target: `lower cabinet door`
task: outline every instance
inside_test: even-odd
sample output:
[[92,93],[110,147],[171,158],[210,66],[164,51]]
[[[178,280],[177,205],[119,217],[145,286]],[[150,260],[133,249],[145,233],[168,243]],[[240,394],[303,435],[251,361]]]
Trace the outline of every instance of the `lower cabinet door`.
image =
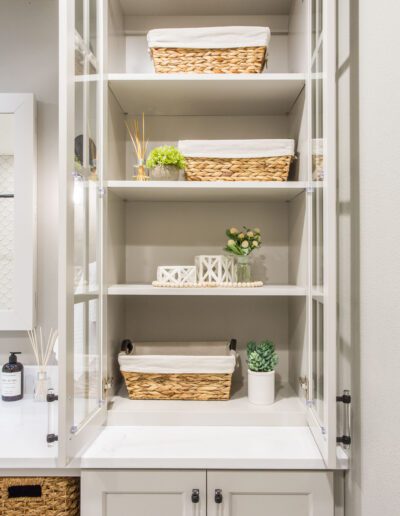
[[81,516],[201,516],[206,516],[206,471],[168,470],[83,470],[81,480]]
[[207,471],[207,516],[334,516],[333,481],[333,474],[329,472],[291,472],[281,471],[275,472],[253,471]]

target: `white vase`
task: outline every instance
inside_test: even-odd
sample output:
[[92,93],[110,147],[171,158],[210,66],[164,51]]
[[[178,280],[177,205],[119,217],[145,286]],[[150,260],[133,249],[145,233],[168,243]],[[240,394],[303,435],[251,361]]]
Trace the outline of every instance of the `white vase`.
[[269,405],[274,403],[275,395],[275,371],[265,372],[255,372],[248,369],[248,398],[251,403],[259,405]]

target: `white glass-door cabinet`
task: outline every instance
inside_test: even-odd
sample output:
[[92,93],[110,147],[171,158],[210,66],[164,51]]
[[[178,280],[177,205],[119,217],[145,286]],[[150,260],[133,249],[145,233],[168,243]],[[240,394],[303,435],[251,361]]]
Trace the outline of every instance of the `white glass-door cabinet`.
[[[60,0],[60,328],[59,465],[80,463],[84,471],[83,514],[94,514],[89,496],[114,492],[95,513],[113,515],[150,502],[152,513],[191,514],[193,502],[200,514],[219,514],[209,500],[219,488],[229,494],[221,505],[226,514],[260,514],[263,506],[288,514],[333,514],[332,471],[341,467],[347,451],[337,445],[337,416],[336,361],[336,85],[336,3],[325,0],[168,1],[152,0]],[[144,113],[149,149],[183,139],[295,138],[297,159],[288,183],[136,182],[132,179],[135,162],[125,125]],[[239,367],[234,373],[232,399],[224,402],[129,401],[118,371],[117,354],[123,338],[153,341],[238,339]],[[146,32],[152,28],[205,26],[210,25],[268,25],[272,32],[267,71],[257,75],[155,75],[146,44]],[[227,227],[243,225],[260,228],[264,243],[253,264],[254,275],[265,283],[258,289],[156,289],[151,285],[158,265],[192,263],[196,254],[220,254]],[[247,401],[245,348],[248,340],[273,339],[280,357],[277,373],[277,401],[270,407],[251,406]],[[202,505],[192,501],[192,489],[204,490]],[[117,487],[144,482],[143,490]],[[158,495],[147,502],[145,494],[154,490]],[[135,469],[153,469],[138,475]]]

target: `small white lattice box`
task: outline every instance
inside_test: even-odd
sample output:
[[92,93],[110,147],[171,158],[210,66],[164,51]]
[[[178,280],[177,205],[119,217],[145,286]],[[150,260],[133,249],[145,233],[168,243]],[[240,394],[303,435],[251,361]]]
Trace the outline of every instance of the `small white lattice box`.
[[164,283],[173,285],[192,284],[196,283],[196,266],[159,266],[157,269],[157,282]]
[[235,264],[234,259],[235,258],[221,255],[200,255],[195,257],[196,270],[198,282],[224,283],[233,282],[235,281]]

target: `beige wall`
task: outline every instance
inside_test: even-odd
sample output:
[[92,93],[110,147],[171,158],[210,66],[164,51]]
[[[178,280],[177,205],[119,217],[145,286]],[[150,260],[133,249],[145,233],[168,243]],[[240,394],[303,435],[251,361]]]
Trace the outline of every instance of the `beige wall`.
[[[57,327],[57,270],[58,166],[58,10],[57,0],[0,0],[0,93],[31,92],[35,94],[37,102],[38,164],[38,321],[44,328]],[[29,342],[23,332],[0,332],[0,363],[3,364],[9,350],[21,350],[23,363],[31,363],[32,357]]]

